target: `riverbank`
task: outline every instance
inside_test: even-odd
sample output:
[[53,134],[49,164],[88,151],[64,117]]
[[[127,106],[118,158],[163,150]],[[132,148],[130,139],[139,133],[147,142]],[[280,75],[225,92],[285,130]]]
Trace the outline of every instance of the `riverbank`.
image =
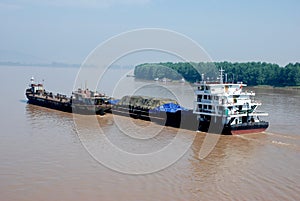
[[291,90],[300,90],[300,86],[292,86],[278,87],[267,85],[259,85],[255,86],[250,86],[254,88],[267,89],[276,89]]
[[[261,89],[274,89],[291,90],[299,90],[300,92],[300,86],[289,86],[279,87],[268,85],[258,85],[254,86],[248,85],[248,87],[256,88]],[[184,80],[171,80],[169,79],[164,82],[180,83],[188,83],[193,84]],[[126,76],[129,77],[133,77],[137,80],[144,81],[156,81],[163,82],[163,80],[162,79],[158,80],[153,80],[138,78],[135,76]]]

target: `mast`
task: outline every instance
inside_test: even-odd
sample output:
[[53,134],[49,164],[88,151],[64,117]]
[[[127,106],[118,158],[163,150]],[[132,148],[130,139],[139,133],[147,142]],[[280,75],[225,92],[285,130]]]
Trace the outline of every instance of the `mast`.
[[35,80],[33,76],[32,76],[30,80],[29,88],[30,86],[31,88],[34,83],[35,85],[35,81],[33,80]]
[[220,73],[220,84],[223,84],[223,74],[224,70],[222,69],[222,65],[220,71],[219,69]]

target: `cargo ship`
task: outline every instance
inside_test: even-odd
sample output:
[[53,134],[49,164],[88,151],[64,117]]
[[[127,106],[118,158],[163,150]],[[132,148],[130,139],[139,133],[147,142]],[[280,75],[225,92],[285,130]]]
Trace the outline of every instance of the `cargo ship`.
[[111,108],[110,100],[111,98],[103,94],[86,89],[85,90],[79,89],[76,91],[72,92],[72,96],[68,97],[67,95],[59,94],[60,93],[54,94],[53,92],[49,92],[45,90],[43,84],[39,83],[35,84],[33,76],[30,81],[31,82],[29,86],[26,90],[25,94],[28,100],[28,103],[66,112],[70,112],[82,114],[98,114],[103,115],[107,112],[110,112]]
[[199,124],[198,130],[206,132],[213,132],[236,135],[239,134],[255,133],[262,132],[268,128],[269,123],[260,119],[263,116],[268,116],[268,113],[258,111],[257,108],[263,104],[261,102],[254,99],[255,95],[254,91],[244,91],[243,88],[247,86],[241,82],[233,83],[227,83],[227,74],[225,77],[225,82],[223,82],[223,73],[224,71],[221,67],[219,79],[219,82],[208,82],[204,81],[204,74],[202,74],[202,81],[195,84],[195,96],[196,98],[194,106],[194,115],[196,113]]
[[87,89],[83,90],[79,89],[73,92],[71,97],[59,94],[54,95],[52,92],[46,92],[42,84],[35,84],[33,77],[31,80],[30,88],[26,89],[26,95],[29,103],[59,110],[69,112],[84,114],[98,114],[103,115],[106,113],[111,113],[154,122],[167,126],[220,134],[228,134],[233,135],[262,132],[268,128],[269,123],[259,118],[269,114],[256,110],[262,103],[254,99],[255,95],[254,91],[244,91],[243,87],[248,86],[240,82],[234,83],[223,82],[223,69],[220,69],[220,82],[210,82],[204,81],[204,75],[202,75],[202,81],[195,83],[195,95],[194,108],[190,110],[179,105],[177,101],[171,99],[143,96],[125,96],[120,99],[115,99],[100,93],[91,91]]

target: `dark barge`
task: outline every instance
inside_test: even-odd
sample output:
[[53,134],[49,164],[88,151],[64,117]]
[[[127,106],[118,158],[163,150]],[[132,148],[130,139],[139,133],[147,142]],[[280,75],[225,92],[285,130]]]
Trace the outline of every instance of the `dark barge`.
[[112,110],[111,110],[113,114],[121,115],[153,122],[157,123],[161,125],[169,126],[177,128],[181,128],[193,130],[197,130],[197,115],[193,114],[193,110],[187,109],[179,105],[176,100],[169,99],[152,97],[144,96],[125,96],[119,100],[114,100],[111,102],[112,106]]
[[29,104],[39,105],[40,106],[58,110],[66,112],[84,114],[98,114],[103,115],[111,110],[110,98],[102,94],[88,90],[89,89],[83,90],[79,89],[73,92],[71,97],[67,97],[66,95],[58,94],[53,94],[52,92],[48,92],[44,89],[43,84],[35,84],[33,77],[31,80],[30,88],[26,89],[25,95],[26,95]]

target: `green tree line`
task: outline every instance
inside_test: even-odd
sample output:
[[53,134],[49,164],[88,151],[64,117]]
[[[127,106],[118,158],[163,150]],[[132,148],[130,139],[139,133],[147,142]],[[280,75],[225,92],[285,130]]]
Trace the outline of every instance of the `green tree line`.
[[[217,81],[221,67],[225,70],[224,75],[226,74],[227,80],[229,82],[241,81],[251,86],[261,85],[280,86],[300,86],[300,63],[291,63],[283,67],[279,66],[278,64],[274,64],[263,62],[247,62],[243,63],[219,62],[202,62],[198,63],[188,62],[180,62],[176,63],[168,62],[162,63],[147,63],[138,65],[135,67],[134,74],[137,78],[152,80],[157,78],[161,79],[166,78],[174,80],[184,79],[189,82],[201,81],[202,77],[201,74],[204,74],[204,80]],[[225,75],[222,79],[225,80]]]

